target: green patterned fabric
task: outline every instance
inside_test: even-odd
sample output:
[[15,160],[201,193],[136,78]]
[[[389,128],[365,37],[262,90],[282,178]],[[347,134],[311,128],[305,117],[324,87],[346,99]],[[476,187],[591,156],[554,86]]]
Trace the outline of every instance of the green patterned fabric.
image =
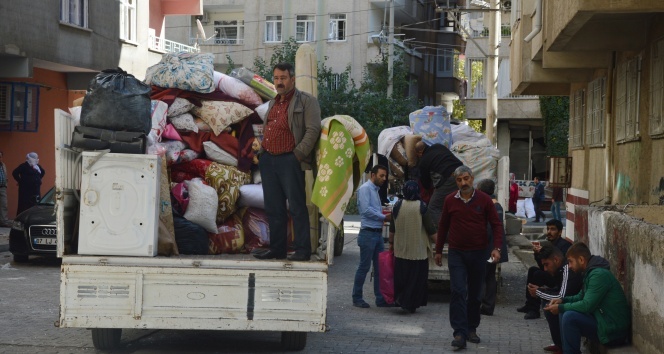
[[371,157],[368,137],[363,127],[352,117],[343,115],[337,115],[325,119],[321,122],[322,128],[316,154],[317,174],[313,189],[312,201],[319,209],[321,214],[334,225],[338,227],[344,215],[349,200],[358,186],[362,174]]

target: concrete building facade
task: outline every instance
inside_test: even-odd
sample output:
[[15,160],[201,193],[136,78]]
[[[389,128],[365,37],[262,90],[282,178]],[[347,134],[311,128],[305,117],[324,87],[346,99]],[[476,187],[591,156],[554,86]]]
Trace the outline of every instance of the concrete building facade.
[[[42,194],[54,185],[55,179],[53,113],[55,108],[67,110],[73,100],[84,95],[90,81],[99,71],[119,67],[142,80],[147,68],[159,61],[166,50],[172,48],[195,50],[164,39],[164,20],[167,15],[195,15],[203,13],[200,0],[158,0],[142,1],[70,0],[66,1],[40,0],[30,1],[8,0],[0,2],[0,150],[4,152],[4,160],[10,173],[16,166],[25,161],[26,154],[33,151],[40,155],[40,161],[46,172],[42,185]],[[18,189],[11,177],[8,187],[9,217],[15,217]]]
[[[204,0],[204,14],[198,17],[208,38],[201,45],[201,51],[215,53],[215,69],[225,73],[231,61],[236,66],[252,68],[256,57],[260,57],[268,61],[276,49],[291,37],[302,43],[308,43],[315,48],[318,60],[337,73],[341,73],[349,66],[351,79],[357,84],[361,83],[366,66],[380,60],[380,53],[386,53],[389,28],[389,1],[377,0],[354,1],[350,0],[329,1],[285,0],[264,1],[258,0]],[[407,93],[421,98],[425,104],[434,105],[445,104],[451,111],[453,99],[458,99],[462,84],[454,69],[454,58],[463,53],[464,41],[453,21],[449,21],[445,12],[436,12],[436,3],[418,0],[393,0],[394,13],[395,53],[401,56],[410,70],[408,79],[412,82]],[[181,16],[167,19],[168,37],[176,41],[192,44],[202,39],[197,34],[195,16]],[[455,7],[464,6],[465,0],[455,0],[448,2]]]
[[[664,267],[657,256],[662,240],[664,220],[661,212],[664,201],[664,73],[664,3],[658,0],[519,0],[512,1],[513,11],[518,10],[517,20],[512,22],[513,36],[511,47],[511,79],[513,94],[554,95],[568,95],[570,99],[569,155],[572,159],[572,177],[567,200],[567,238],[587,241],[595,252],[611,260],[613,271],[622,282],[632,304],[634,344],[640,352],[660,352],[663,345],[661,336],[648,328],[660,328],[664,312],[661,284]],[[640,216],[629,215],[637,204]],[[646,282],[640,276],[644,272],[650,275]]]

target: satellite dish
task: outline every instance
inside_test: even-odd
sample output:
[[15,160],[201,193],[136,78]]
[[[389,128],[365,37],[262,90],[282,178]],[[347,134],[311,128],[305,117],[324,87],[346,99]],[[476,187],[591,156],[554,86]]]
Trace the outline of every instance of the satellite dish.
[[205,33],[203,26],[200,20],[196,18],[197,30],[197,37],[196,42],[194,47],[197,48],[200,46],[201,42],[205,42],[212,38],[216,36],[216,30],[213,35],[208,38]]

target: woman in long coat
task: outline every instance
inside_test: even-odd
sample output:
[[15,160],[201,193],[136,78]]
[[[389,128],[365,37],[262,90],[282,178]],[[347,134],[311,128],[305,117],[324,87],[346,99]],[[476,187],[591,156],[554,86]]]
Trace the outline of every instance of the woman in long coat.
[[39,164],[39,160],[38,156],[34,151],[26,155],[26,161],[18,166],[12,173],[13,178],[18,182],[19,192],[17,215],[37,204],[40,198],[40,190],[42,179],[45,174],[43,167]]
[[407,311],[413,313],[421,306],[427,306],[427,295],[429,264],[428,258],[431,253],[433,238],[429,236],[435,234],[435,227],[426,215],[427,205],[420,200],[419,187],[416,181],[407,181],[403,187],[403,198],[396,203],[393,209],[393,221],[390,226],[390,249],[394,251],[395,260],[394,273],[394,283],[395,303]]

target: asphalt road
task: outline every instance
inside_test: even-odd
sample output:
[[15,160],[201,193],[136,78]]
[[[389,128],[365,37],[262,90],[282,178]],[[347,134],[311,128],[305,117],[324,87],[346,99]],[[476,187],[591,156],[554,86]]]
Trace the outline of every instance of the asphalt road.
[[[449,292],[438,283],[430,290],[429,305],[412,314],[393,308],[379,308],[359,309],[352,306],[351,295],[352,283],[359,256],[359,249],[356,243],[357,225],[351,222],[346,225],[346,243],[343,255],[337,258],[329,273],[327,333],[309,333],[305,353],[349,353],[354,352],[381,353],[440,353],[451,352],[452,331],[449,324]],[[95,353],[90,333],[87,329],[57,328],[53,325],[58,316],[60,262],[56,259],[33,257],[29,264],[13,264],[9,252],[1,252],[0,258],[0,353]],[[525,321],[514,309],[523,303],[526,268],[512,253],[509,262],[502,265],[502,284],[495,316],[483,317],[478,333],[483,341],[479,344],[469,343],[463,353],[543,353],[542,348],[551,343],[545,319]],[[280,353],[280,333],[258,332],[143,330],[124,330],[121,346],[116,353]],[[374,304],[371,285],[368,281],[365,285],[365,298],[370,304]]]

